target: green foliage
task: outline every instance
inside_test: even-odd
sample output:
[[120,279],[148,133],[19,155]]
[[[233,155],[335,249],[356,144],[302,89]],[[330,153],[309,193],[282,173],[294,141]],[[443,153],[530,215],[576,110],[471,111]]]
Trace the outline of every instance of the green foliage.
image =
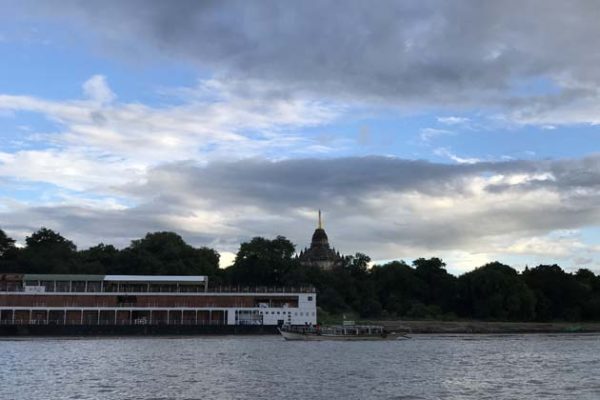
[[19,249],[15,245],[15,240],[7,236],[5,232],[0,229],[0,273],[5,272],[9,272],[18,271],[19,267],[16,260],[19,253]]
[[406,315],[411,308],[414,301],[418,298],[426,291],[424,287],[424,282],[416,276],[414,269],[409,266],[403,261],[394,261],[381,266],[375,265],[371,270],[371,277],[377,290],[378,296],[383,308],[393,315],[402,316]]
[[582,319],[600,321],[600,276],[596,276],[593,272],[587,269],[579,269],[574,276],[574,278],[579,285],[581,285],[581,290],[584,294],[580,300],[581,314]]
[[286,281],[284,276],[292,271],[296,263],[293,257],[295,250],[294,244],[282,236],[277,236],[275,239],[271,240],[260,237],[255,237],[249,242],[242,243],[236,257],[233,265],[227,269],[227,277],[232,284],[250,286],[282,286]]
[[313,286],[317,289],[321,321],[338,317],[343,314],[359,318],[443,319],[472,318],[488,320],[542,321],[559,320],[600,320],[600,277],[585,268],[568,274],[557,265],[540,265],[519,273],[509,266],[496,262],[490,263],[457,277],[447,273],[444,262],[438,258],[418,258],[410,265],[403,261],[394,261],[381,265],[369,266],[371,259],[363,253],[348,256],[331,270],[301,266],[295,257],[295,245],[281,235],[271,239],[257,237],[241,244],[233,265],[223,270],[219,268],[219,253],[207,247],[196,248],[186,243],[182,237],[172,232],[158,232],[150,233],[121,250],[103,243],[79,252],[73,243],[50,229],[42,228],[26,238],[26,247],[15,248],[15,242],[0,229],[0,272],[47,273],[124,274],[208,275],[211,283],[221,285],[283,287]]
[[[586,305],[593,294],[594,286],[588,272],[582,271],[575,275],[569,274],[564,271],[557,265],[540,265],[534,268],[526,270],[523,274],[523,279],[527,284],[535,293],[539,301],[536,308],[537,320],[561,319],[566,320],[580,320],[584,310],[590,311]],[[598,295],[597,289],[595,294]]]
[[459,287],[460,309],[463,315],[483,319],[510,320],[530,320],[534,318],[535,297],[532,292],[520,278],[516,270],[504,264],[493,262],[485,265],[463,275],[458,279]]
[[[132,241],[130,246],[122,250],[102,243],[82,251],[78,251],[73,243],[56,232],[46,228],[42,228],[26,238],[26,247],[15,252],[10,260],[0,257],[0,272],[43,273],[121,274],[178,275],[207,275],[214,278],[219,275],[219,254],[214,250],[206,247],[195,248],[186,243],[179,235],[171,232],[162,232],[148,233],[144,238]],[[14,243],[11,238],[7,243]]]
[[100,244],[80,252],[79,257],[80,261],[77,273],[90,274],[111,274],[119,272],[119,257],[120,253],[118,249],[111,245],[106,245],[103,243]]
[[111,272],[127,274],[187,275],[204,275],[213,276],[217,273],[219,266],[219,255],[216,251],[206,248],[195,248],[186,243],[182,237],[172,232],[149,233],[142,239],[132,241],[130,246],[121,251],[117,270]]
[[76,251],[76,247],[71,241],[64,238],[58,233],[47,228],[43,227],[26,238],[26,242],[27,248],[38,250],[44,248],[48,248],[61,249],[65,251],[74,252]]
[[43,227],[26,238],[26,247],[19,254],[17,262],[18,268],[17,272],[42,273],[70,273],[77,270],[77,252],[74,243],[50,229]]
[[454,309],[456,304],[457,283],[457,279],[446,271],[444,262],[440,259],[435,257],[428,259],[420,258],[412,262],[416,269],[415,273],[422,283],[420,287],[422,291],[420,297],[425,304],[436,305],[444,311],[450,311]]
[[0,259],[5,258],[7,258],[10,253],[15,251],[15,240],[7,236],[5,232],[1,229],[0,230]]

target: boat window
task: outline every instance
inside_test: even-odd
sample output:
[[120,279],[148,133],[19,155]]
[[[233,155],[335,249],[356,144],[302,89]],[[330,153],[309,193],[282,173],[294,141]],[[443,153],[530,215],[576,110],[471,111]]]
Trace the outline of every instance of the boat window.
[[313,296],[308,296],[308,301],[312,301],[313,300]]

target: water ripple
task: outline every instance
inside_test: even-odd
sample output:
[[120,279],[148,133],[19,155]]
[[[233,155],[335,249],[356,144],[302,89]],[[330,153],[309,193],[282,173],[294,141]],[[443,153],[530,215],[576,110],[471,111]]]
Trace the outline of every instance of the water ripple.
[[600,335],[452,335],[437,336],[417,335],[411,340],[392,342],[285,342],[278,337],[166,338],[138,338],[59,340],[37,339],[0,341],[0,399],[22,400],[37,399],[109,399],[120,398],[132,400],[259,399],[372,399],[424,400],[443,399],[600,399],[600,385],[596,369],[600,362]]

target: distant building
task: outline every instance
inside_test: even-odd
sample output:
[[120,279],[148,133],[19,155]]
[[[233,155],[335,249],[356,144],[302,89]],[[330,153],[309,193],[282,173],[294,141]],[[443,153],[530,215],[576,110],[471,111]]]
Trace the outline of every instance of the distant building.
[[330,247],[327,234],[326,233],[322,226],[322,221],[321,212],[319,209],[318,218],[318,228],[314,231],[310,247],[302,250],[298,256],[298,259],[303,266],[317,266],[325,270],[329,270],[335,266],[341,264],[343,258],[338,251]]

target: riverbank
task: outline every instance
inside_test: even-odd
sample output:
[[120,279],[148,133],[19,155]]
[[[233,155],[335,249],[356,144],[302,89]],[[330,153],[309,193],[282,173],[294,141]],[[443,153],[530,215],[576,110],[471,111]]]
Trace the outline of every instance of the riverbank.
[[[85,325],[81,326],[59,325],[35,325],[15,326],[5,325],[0,327],[0,336],[141,336],[182,335],[186,336],[201,335],[268,335],[277,334],[276,326],[229,326],[225,325],[213,326],[140,325],[125,326],[103,325]],[[382,325],[389,331],[431,334],[502,334],[535,333],[600,333],[600,323],[553,322],[549,323],[521,322],[451,321],[421,321],[391,320],[379,321],[373,320],[360,322]]]
[[474,321],[391,321],[388,320],[384,321],[369,321],[372,323],[383,325],[387,330],[394,331],[407,331],[413,333],[446,334],[480,333],[485,334],[532,333],[600,333],[600,323],[551,322],[547,323],[527,322],[496,322]]

